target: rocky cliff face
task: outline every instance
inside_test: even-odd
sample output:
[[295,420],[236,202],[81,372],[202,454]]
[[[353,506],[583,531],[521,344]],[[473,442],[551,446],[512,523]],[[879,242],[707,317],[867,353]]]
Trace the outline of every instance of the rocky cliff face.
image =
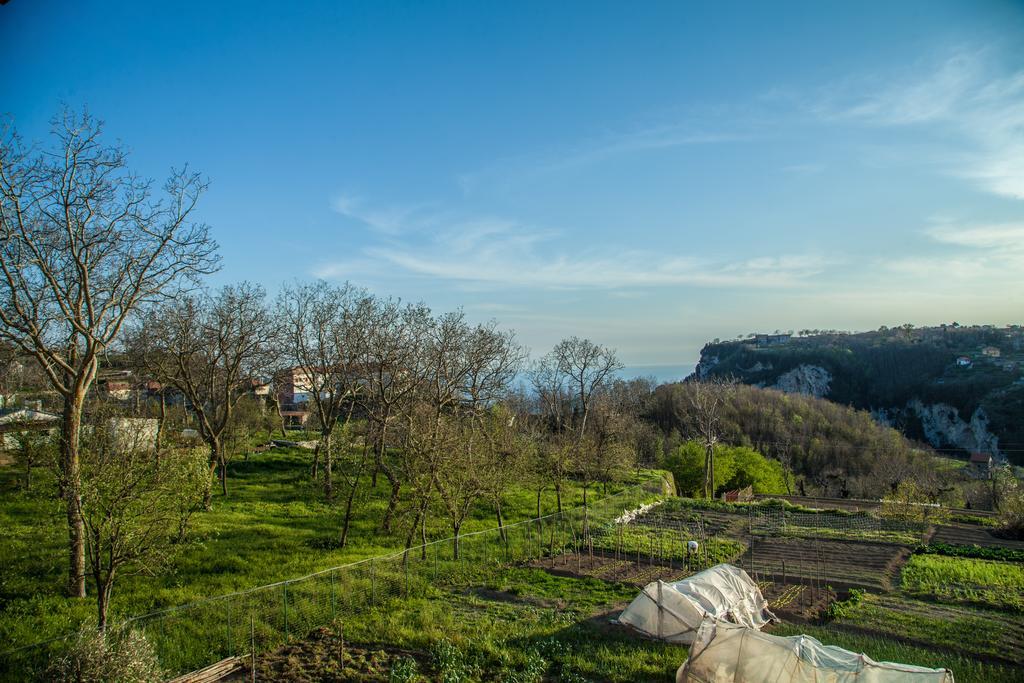
[[998,437],[989,431],[989,419],[982,407],[975,410],[968,420],[963,419],[956,408],[942,403],[927,405],[916,398],[907,403],[906,410],[914,415],[920,420],[924,436],[931,445],[938,447],[946,447],[950,446],[970,451],[990,452],[999,456]]
[[708,377],[719,362],[719,357],[712,355],[706,356],[702,353],[699,361],[695,367],[694,373],[697,378],[702,380]]
[[826,369],[818,366],[803,364],[779,376],[775,384],[770,387],[789,393],[797,393],[822,398],[828,396],[832,375]]

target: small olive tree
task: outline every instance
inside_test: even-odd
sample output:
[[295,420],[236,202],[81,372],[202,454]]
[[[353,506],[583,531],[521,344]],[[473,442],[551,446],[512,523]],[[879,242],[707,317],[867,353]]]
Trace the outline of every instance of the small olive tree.
[[201,506],[206,485],[205,456],[201,448],[166,449],[158,462],[154,457],[155,440],[149,440],[143,432],[130,433],[119,427],[118,418],[110,416],[91,425],[83,440],[82,459],[82,514],[88,570],[95,584],[98,625],[101,631],[106,629],[112,590],[117,577],[130,574],[157,574],[166,570],[171,559],[182,546],[190,516]]

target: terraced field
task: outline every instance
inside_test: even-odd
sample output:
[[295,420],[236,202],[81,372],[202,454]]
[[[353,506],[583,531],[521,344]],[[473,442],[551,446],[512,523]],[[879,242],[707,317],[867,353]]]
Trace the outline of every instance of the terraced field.
[[1024,541],[1018,540],[1002,539],[992,534],[990,529],[978,526],[963,524],[939,526],[931,540],[936,543],[944,543],[954,545],[976,545],[984,547],[1001,547],[1024,550]]

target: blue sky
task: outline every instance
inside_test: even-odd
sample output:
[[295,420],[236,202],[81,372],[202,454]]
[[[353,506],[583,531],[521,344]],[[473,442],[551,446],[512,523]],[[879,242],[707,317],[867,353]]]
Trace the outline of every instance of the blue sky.
[[28,138],[42,138],[61,103],[87,107],[133,150],[132,164],[145,175],[161,179],[170,167],[187,162],[212,180],[198,212],[220,241],[225,268],[213,281],[260,280],[272,291],[285,279],[318,277],[361,283],[379,293],[424,300],[439,311],[462,305],[474,319],[497,318],[538,354],[571,333],[615,346],[629,367],[690,365],[704,341],[748,332],[811,328],[871,329],[881,325],[1021,321],[1024,281],[1024,2],[562,3],[140,3],[13,0],[0,9],[0,108]]

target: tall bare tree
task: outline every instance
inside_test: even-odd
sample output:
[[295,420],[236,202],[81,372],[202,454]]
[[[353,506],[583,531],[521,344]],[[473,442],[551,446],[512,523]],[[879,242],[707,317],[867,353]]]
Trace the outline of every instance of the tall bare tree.
[[614,377],[614,373],[623,367],[614,350],[574,336],[560,342],[552,351],[559,371],[566,379],[565,385],[573,403],[573,426],[578,444],[585,434],[595,395],[606,387]]
[[734,385],[732,379],[721,377],[711,377],[698,381],[692,382],[687,396],[690,406],[695,434],[705,448],[705,465],[704,498],[709,499],[714,496],[715,466],[715,457],[714,450],[720,439],[721,433],[721,423],[724,406],[728,403],[733,393]]
[[206,227],[189,218],[207,183],[188,169],[173,172],[163,187],[165,198],[154,199],[153,184],[129,171],[124,149],[102,144],[102,124],[86,114],[64,113],[53,121],[51,146],[43,150],[26,146],[10,125],[0,130],[0,337],[34,357],[63,401],[60,446],[60,486],[66,509],[68,529],[68,594],[85,596],[85,561],[81,512],[79,449],[83,404],[97,374],[99,356],[117,340],[126,320],[142,303],[173,294],[219,267],[216,246]]
[[373,303],[368,293],[350,285],[334,286],[322,281],[286,286],[277,298],[276,317],[282,333],[280,357],[284,358],[306,378],[306,385],[315,414],[319,437],[314,457],[313,469],[315,477],[320,457],[324,459],[324,487],[327,500],[333,499],[333,451],[332,438],[340,419],[344,417],[347,424],[358,396],[365,388],[363,360],[366,336]]
[[535,363],[530,374],[531,381],[543,407],[551,432],[543,452],[550,469],[560,511],[562,486],[566,474],[580,461],[596,396],[605,390],[614,377],[614,373],[623,367],[614,350],[577,337],[571,337],[558,343],[551,352]]
[[493,423],[491,412],[500,400],[509,393],[511,383],[520,368],[525,355],[510,333],[501,332],[494,322],[473,327],[468,325],[460,311],[438,319],[432,341],[428,345],[431,371],[432,405],[438,426],[445,425],[453,443],[437,443],[432,445],[440,465],[433,470],[434,485],[451,524],[457,556],[460,529],[476,501],[488,494],[497,505],[497,515],[501,526],[501,484],[506,480],[495,475],[493,468],[506,466],[514,470],[514,462],[500,463],[503,451],[498,426]]
[[401,410],[413,400],[423,380],[422,351],[431,322],[430,310],[423,304],[402,304],[396,300],[377,301],[370,316],[363,361],[366,374],[367,390],[362,400],[372,426],[375,468],[385,475],[391,488],[389,500],[381,525],[383,530],[390,531],[393,517],[398,504],[402,485],[401,462],[393,462],[388,451],[389,429]]
[[[265,293],[257,284],[226,285],[213,295],[186,296],[147,312],[139,326],[132,332],[130,342],[134,355],[147,371],[159,381],[173,386],[182,393],[196,419],[200,436],[209,448],[211,475],[218,469],[222,492],[227,496],[227,465],[229,456],[224,446],[224,436],[231,422],[235,405],[252,388],[251,380],[272,365],[275,333],[272,317],[264,305]],[[204,503],[210,505],[209,488]]]

